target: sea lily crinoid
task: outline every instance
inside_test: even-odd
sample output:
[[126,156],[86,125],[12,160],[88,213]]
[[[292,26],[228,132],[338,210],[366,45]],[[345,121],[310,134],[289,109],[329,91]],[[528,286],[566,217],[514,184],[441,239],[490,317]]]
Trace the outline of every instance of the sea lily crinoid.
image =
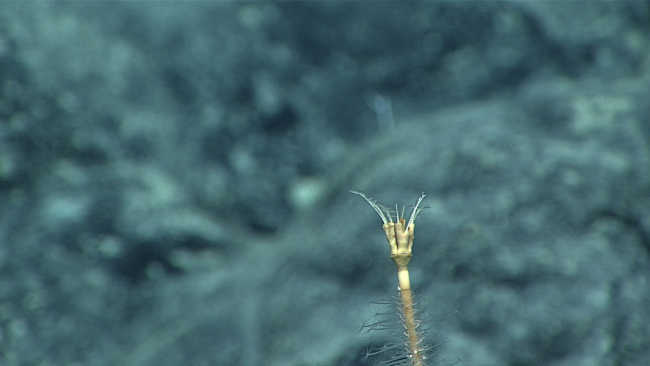
[[408,221],[406,221],[403,214],[396,207],[395,221],[393,221],[390,210],[385,206],[379,204],[373,199],[358,191],[349,191],[365,199],[378,214],[383,222],[382,226],[389,244],[391,252],[390,256],[397,269],[402,314],[401,318],[403,322],[407,339],[406,359],[409,365],[418,366],[424,366],[426,348],[423,344],[422,338],[418,330],[418,322],[415,316],[408,264],[412,256],[412,249],[414,237],[415,220],[422,209],[427,207],[421,204],[426,196],[423,192],[414,205]]
[[415,219],[422,210],[428,207],[421,204],[426,196],[423,192],[415,203],[407,223],[403,215],[403,209],[401,215],[396,206],[395,221],[393,221],[390,210],[385,206],[378,203],[373,199],[358,191],[351,191],[349,192],[358,195],[365,199],[378,214],[383,222],[382,228],[383,228],[391,250],[391,257],[395,263],[399,270],[400,265],[407,265],[412,255],[412,248],[414,237]]

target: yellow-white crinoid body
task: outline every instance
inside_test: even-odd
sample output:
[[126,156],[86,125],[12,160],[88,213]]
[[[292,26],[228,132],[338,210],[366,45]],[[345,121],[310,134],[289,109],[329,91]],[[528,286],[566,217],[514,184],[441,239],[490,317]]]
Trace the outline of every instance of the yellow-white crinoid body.
[[421,204],[426,196],[423,192],[415,203],[415,205],[407,222],[402,214],[396,207],[395,221],[393,221],[390,210],[386,207],[379,204],[373,199],[358,191],[349,191],[360,196],[366,200],[379,215],[383,222],[382,227],[385,233],[390,249],[390,256],[397,268],[402,314],[407,342],[406,358],[412,366],[424,366],[425,355],[421,337],[418,331],[418,322],[415,318],[415,311],[413,305],[408,264],[412,256],[412,249],[414,237],[415,219],[422,209],[427,207]]

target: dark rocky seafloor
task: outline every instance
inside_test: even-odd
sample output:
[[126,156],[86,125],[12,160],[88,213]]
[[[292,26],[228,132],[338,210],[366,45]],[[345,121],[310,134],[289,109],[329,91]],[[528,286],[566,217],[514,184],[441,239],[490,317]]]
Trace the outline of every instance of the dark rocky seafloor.
[[424,191],[428,207],[417,220],[411,276],[435,352],[429,359],[431,364],[509,365],[590,366],[648,366],[650,361],[650,1],[507,1],[373,2],[17,1],[0,3],[0,365],[128,365],[356,366],[367,350],[395,340],[389,335],[358,332],[377,310],[373,303],[395,297],[397,282],[379,218],[367,204],[347,190],[360,190],[390,207],[410,204]]

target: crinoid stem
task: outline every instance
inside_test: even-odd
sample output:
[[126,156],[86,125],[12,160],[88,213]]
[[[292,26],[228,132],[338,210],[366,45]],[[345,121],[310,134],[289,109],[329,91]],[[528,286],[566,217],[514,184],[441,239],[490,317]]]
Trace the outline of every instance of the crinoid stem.
[[349,192],[359,195],[367,201],[379,215],[383,222],[382,228],[383,228],[390,247],[390,256],[394,263],[397,269],[399,287],[402,309],[402,316],[404,323],[408,344],[408,356],[413,366],[424,366],[424,348],[422,342],[421,336],[418,330],[418,321],[416,320],[411,289],[408,265],[412,256],[412,249],[414,237],[414,230],[415,226],[414,221],[420,211],[425,208],[421,203],[425,197],[424,193],[419,197],[407,222],[401,214],[396,210],[396,221],[394,222],[388,209],[384,206],[380,205],[373,199],[360,192],[354,191]]

